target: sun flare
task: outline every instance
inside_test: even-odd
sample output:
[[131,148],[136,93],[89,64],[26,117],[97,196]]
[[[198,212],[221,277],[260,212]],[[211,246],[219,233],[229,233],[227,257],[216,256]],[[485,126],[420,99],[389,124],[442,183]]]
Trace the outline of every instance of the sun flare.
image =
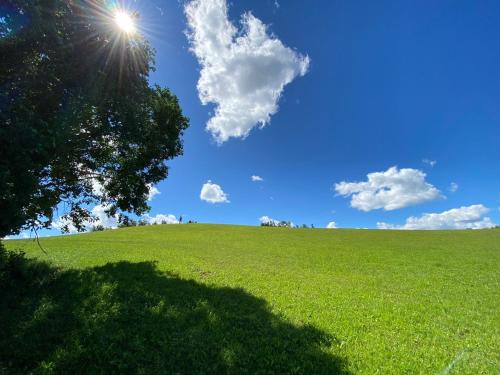
[[134,33],[135,29],[135,24],[134,20],[132,16],[126,12],[122,11],[116,11],[115,15],[114,16],[114,20],[117,26],[124,32],[128,34]]

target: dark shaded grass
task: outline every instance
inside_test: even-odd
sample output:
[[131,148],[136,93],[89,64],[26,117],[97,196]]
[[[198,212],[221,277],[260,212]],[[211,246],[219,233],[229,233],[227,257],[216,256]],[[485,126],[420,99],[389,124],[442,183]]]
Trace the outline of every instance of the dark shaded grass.
[[324,374],[347,373],[345,361],[326,353],[325,348],[336,342],[334,337],[311,326],[296,327],[270,312],[266,301],[255,297],[240,289],[208,286],[159,271],[154,262],[131,263],[123,261],[81,270],[66,270],[35,260],[18,256],[5,267],[0,293],[0,373],[52,372],[57,373],[105,373],[240,374],[291,373]]

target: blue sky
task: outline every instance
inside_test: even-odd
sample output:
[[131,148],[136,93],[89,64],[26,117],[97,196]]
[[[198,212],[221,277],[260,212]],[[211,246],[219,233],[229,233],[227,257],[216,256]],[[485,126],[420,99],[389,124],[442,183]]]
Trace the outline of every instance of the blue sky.
[[[324,227],[333,220],[338,227],[375,227],[381,222],[403,226],[412,215],[418,222],[444,228],[465,223],[500,223],[500,25],[498,21],[500,3],[496,1],[317,1],[285,0],[235,1],[228,3],[228,18],[197,13],[200,7],[214,8],[226,3],[222,0],[200,0],[191,4],[194,8],[191,23],[186,19],[185,1],[133,1],[128,5],[141,13],[139,24],[157,51],[156,70],[151,76],[151,82],[169,87],[179,98],[184,112],[191,124],[184,137],[184,155],[170,162],[170,177],[157,185],[160,193],[151,200],[151,215],[170,214],[202,222],[258,225],[261,216]],[[230,22],[238,30],[234,37],[245,37],[240,18],[247,11],[256,17],[245,22],[267,25],[268,40],[282,43],[273,50],[277,59],[259,60],[258,46],[254,60],[214,54],[205,38],[211,26],[217,35],[218,22]],[[246,137],[230,137],[222,142],[205,128],[214,115],[216,123],[227,122],[223,115],[215,116],[218,106],[242,105],[240,112],[251,113],[253,101],[260,109],[273,105],[246,86],[254,84],[265,92],[267,84],[278,84],[284,68],[293,76],[281,80],[285,88],[272,91],[280,94],[277,110],[263,127],[244,123],[252,128]],[[216,102],[201,104],[197,85],[203,65],[202,56],[228,70],[223,76],[207,71],[207,77],[216,79],[204,87],[215,92]],[[230,202],[212,203],[200,199],[201,186],[209,180],[221,187]],[[367,174],[381,171],[382,183],[349,185],[350,195],[341,196],[334,184],[367,182]],[[231,76],[242,66],[249,68],[250,78]],[[222,78],[237,91],[213,86]],[[232,129],[243,121],[237,111],[230,121]],[[198,45],[186,36],[187,31],[199,36]],[[357,193],[365,206],[350,202]],[[251,175],[261,176],[264,181],[252,182]],[[448,212],[443,215],[430,217],[422,214]],[[457,185],[456,191],[449,191],[452,183]],[[248,92],[258,98],[249,101]],[[392,173],[387,171],[394,166],[399,168]]]

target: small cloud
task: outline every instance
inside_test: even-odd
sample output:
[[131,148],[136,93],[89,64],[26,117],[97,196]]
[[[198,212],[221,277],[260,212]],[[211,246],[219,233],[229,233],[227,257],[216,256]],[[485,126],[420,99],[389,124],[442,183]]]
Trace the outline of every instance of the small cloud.
[[156,6],[156,8],[162,17],[164,14],[164,12],[163,8],[162,8],[158,6]]
[[332,221],[328,223],[326,227],[326,228],[330,229],[334,229],[338,227],[337,226],[336,222]]
[[402,208],[427,202],[442,198],[440,191],[432,185],[425,181],[426,174],[421,171],[416,169],[406,168],[399,169],[395,166],[390,168],[386,171],[369,173],[366,181],[356,182],[349,182],[343,181],[339,183],[335,184],[335,191],[340,195],[346,197],[351,197],[351,206],[362,211],[369,211],[377,209],[383,209],[388,211]]
[[395,225],[384,222],[377,222],[376,224],[378,229],[385,230],[394,229],[398,229]]
[[93,216],[97,217],[97,222],[93,222],[92,225],[101,225],[106,228],[116,228],[118,225],[118,214],[115,215],[110,217],[106,212],[108,208],[108,206],[102,205],[98,205],[93,208],[91,212]]
[[158,214],[154,216],[145,215],[144,218],[149,224],[179,224],[179,220],[177,219],[175,215],[169,214]]
[[451,183],[448,190],[453,193],[457,191],[459,187],[457,183],[453,182],[451,182]]
[[275,8],[279,9],[280,7],[280,5],[278,1],[276,0],[274,2],[274,4]]
[[200,199],[209,203],[231,203],[228,199],[228,195],[223,191],[220,185],[212,183],[209,179],[202,187],[200,194]]
[[434,167],[437,163],[437,161],[428,159],[424,159],[421,161],[425,164],[430,165],[428,166]]
[[104,189],[103,185],[96,179],[94,177],[91,181],[92,186],[92,190],[93,194],[99,197],[100,197],[104,195]]
[[448,210],[440,213],[425,213],[419,217],[411,217],[407,218],[406,223],[402,225],[397,225],[381,222],[377,222],[377,228],[382,229],[422,230],[467,229],[482,229],[495,227],[495,223],[490,218],[485,216],[490,210],[481,204],[477,205],[465,206]]
[[255,182],[261,182],[265,180],[261,177],[257,175],[252,175],[251,178],[252,181]]
[[158,188],[150,184],[151,185],[148,185],[149,190],[148,197],[148,201],[150,201],[157,195],[161,194],[161,193]]

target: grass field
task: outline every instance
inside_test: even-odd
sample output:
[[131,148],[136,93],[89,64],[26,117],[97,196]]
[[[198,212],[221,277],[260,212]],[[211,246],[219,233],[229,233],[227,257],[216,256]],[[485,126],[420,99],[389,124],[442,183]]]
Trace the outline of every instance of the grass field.
[[294,229],[212,225],[157,225],[41,239],[46,256],[32,240],[5,241],[7,249],[22,248],[30,259],[16,282],[0,290],[0,373],[36,371],[66,373],[118,372],[139,373],[245,373],[476,374],[500,374],[500,230],[456,231],[401,231]]

